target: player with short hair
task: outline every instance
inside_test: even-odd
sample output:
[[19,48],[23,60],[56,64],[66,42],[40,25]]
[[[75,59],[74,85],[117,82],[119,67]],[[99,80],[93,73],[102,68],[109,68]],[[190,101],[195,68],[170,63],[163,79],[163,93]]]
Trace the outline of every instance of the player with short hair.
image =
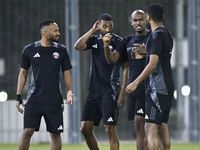
[[[75,48],[78,50],[86,50],[91,49],[92,53],[91,69],[90,74],[90,81],[89,85],[87,98],[84,105],[81,122],[81,127],[80,129],[83,135],[88,146],[90,150],[95,150],[99,149],[97,142],[92,130],[94,125],[99,126],[100,121],[103,116],[103,123],[107,134],[109,138],[110,146],[111,150],[119,150],[119,142],[116,130],[116,127],[118,115],[118,108],[124,107],[125,101],[125,90],[127,78],[128,71],[127,67],[129,67],[123,63],[123,57],[115,64],[108,64],[105,57],[104,52],[103,38],[106,33],[111,33],[113,36],[109,45],[109,48],[111,51],[115,49],[117,45],[121,42],[122,38],[117,35],[112,33],[113,26],[113,22],[112,18],[110,14],[105,13],[100,15],[99,19],[93,26],[89,31],[80,38],[78,40],[75,44]],[[120,88],[119,77],[119,71],[121,65],[123,69],[123,79],[122,88]],[[101,34],[97,35],[93,35],[100,29]]]
[[[161,149],[168,150],[170,149],[170,140],[167,123],[169,118],[170,109],[171,109],[172,98],[174,90],[174,84],[172,75],[171,66],[170,62],[173,44],[173,40],[169,31],[163,25],[162,21],[164,16],[163,13],[163,9],[161,5],[155,3],[148,6],[147,13],[147,20],[151,28],[152,32],[148,39],[146,47],[147,53],[147,61],[146,66],[142,73],[132,83],[127,86],[126,91],[131,94],[138,86],[145,79],[146,95],[146,99],[145,122],[145,131],[147,136],[148,146],[149,150],[158,150],[160,146]],[[158,129],[160,130],[160,135],[158,130]]]
[[[127,59],[126,60],[128,64],[129,62],[129,71],[128,84],[134,81],[137,77],[143,70],[145,66],[146,58],[146,54],[145,45],[148,38],[151,32],[146,29],[146,23],[145,12],[142,10],[137,10],[133,11],[131,15],[131,24],[136,32],[136,33],[126,36],[113,52],[110,52],[107,47],[109,41],[104,41],[104,45],[106,52],[105,54],[108,62],[111,63],[116,62],[120,56],[121,55],[127,55]],[[136,134],[137,146],[137,150],[144,150],[148,147],[146,147],[145,134],[144,127],[145,121],[144,123],[145,107],[145,91],[144,82],[141,82],[139,85],[137,90],[130,94],[127,94],[127,104],[128,120],[134,120],[134,127]],[[136,51],[144,49],[143,50],[143,54],[140,54]],[[106,36],[110,36],[108,33]]]
[[[51,142],[51,150],[61,150],[62,143],[60,133],[63,132],[63,99],[61,94],[60,81],[60,70],[62,70],[65,84],[68,91],[66,104],[72,104],[73,100],[72,87],[72,79],[70,71],[72,67],[70,61],[68,53],[65,46],[57,43],[60,35],[58,25],[54,21],[50,20],[43,20],[40,25],[41,40],[30,44],[25,47],[22,53],[21,68],[18,78],[17,95],[17,99],[16,106],[19,112],[23,114],[23,110],[20,107],[21,104],[25,107],[24,120],[24,129],[19,141],[19,150],[27,150],[30,144],[30,140],[34,132],[39,130],[41,118],[43,116],[46,123],[47,131],[50,132]],[[29,68],[31,71],[31,81],[28,92],[27,97],[27,101],[25,106],[21,98],[21,94],[25,85]]]

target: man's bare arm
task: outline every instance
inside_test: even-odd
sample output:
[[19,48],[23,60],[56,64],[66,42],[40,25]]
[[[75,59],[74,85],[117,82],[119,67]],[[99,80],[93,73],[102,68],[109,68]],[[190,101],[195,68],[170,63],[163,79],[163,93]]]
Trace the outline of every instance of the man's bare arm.
[[100,22],[96,21],[92,28],[86,33],[81,37],[78,39],[74,46],[75,49],[80,50],[85,50],[87,47],[86,43],[90,36],[97,32],[99,29],[99,23]]
[[28,70],[26,70],[22,68],[21,69],[18,77],[17,90],[17,99],[16,104],[17,110],[21,113],[23,113],[23,111],[20,107],[21,104],[24,108],[25,107],[23,102],[21,98],[21,95],[26,82]]
[[73,103],[73,99],[72,86],[72,78],[70,70],[66,70],[66,72],[65,70],[63,74],[64,82],[68,92],[67,95],[67,101],[64,103],[68,104],[72,104]]
[[118,108],[120,108],[124,106],[125,104],[125,93],[126,93],[125,89],[127,85],[128,75],[128,62],[124,62],[126,63],[122,63],[123,72],[122,75],[122,84],[120,93],[118,99]]

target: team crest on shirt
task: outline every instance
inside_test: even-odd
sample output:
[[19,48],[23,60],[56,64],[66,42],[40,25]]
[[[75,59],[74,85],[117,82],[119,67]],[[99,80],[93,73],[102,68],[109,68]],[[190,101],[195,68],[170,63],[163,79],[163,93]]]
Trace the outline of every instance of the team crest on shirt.
[[113,48],[110,44],[109,46],[109,50],[112,51],[113,49]]
[[59,58],[59,53],[55,52],[54,51],[53,56],[56,60],[57,59]]

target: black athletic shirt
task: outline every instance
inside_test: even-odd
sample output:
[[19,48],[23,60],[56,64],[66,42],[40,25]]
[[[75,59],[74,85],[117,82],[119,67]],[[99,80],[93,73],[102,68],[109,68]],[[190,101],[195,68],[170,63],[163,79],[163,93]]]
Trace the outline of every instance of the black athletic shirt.
[[[99,93],[112,93],[119,94],[120,90],[119,75],[119,70],[121,63],[120,65],[121,60],[120,60],[114,64],[108,64],[105,57],[104,46],[103,41],[101,35],[93,35],[87,40],[86,44],[87,46],[86,50],[90,49],[92,50],[92,54],[90,70],[90,81],[88,89],[89,91]],[[122,38],[117,35],[113,34],[112,33],[113,36],[109,45],[109,48],[111,51],[114,50],[117,45],[121,42]]]
[[63,103],[63,100],[61,95],[60,80],[60,70],[64,71],[68,70],[72,68],[68,54],[65,46],[55,42],[54,41],[51,47],[45,47],[41,46],[40,40],[36,42],[28,45],[24,48],[22,55],[21,68],[25,69],[26,70],[31,69],[31,82],[27,96],[28,103],[41,104],[59,104]]
[[[121,44],[117,46],[116,50],[121,54],[119,55],[127,55],[126,60],[127,61],[129,62],[129,71],[128,84],[134,81],[141,73],[145,67],[146,59],[147,58],[139,59],[132,59],[131,54],[131,52],[132,50],[134,46],[135,48],[134,44],[141,44],[145,43],[146,45],[146,42],[151,32],[149,30],[145,35],[139,36],[135,35],[137,34],[132,34],[128,36],[127,36],[122,40]],[[140,83],[139,86],[144,86],[144,81]]]
[[156,68],[151,74],[149,77],[149,79],[145,81],[146,88],[146,92],[163,94],[164,95],[172,95],[174,91],[174,84],[172,75],[171,66],[170,62],[172,49],[173,45],[173,40],[171,36],[171,33],[163,26],[161,26],[152,32],[147,42],[147,47],[146,45],[147,51],[147,60],[146,64],[148,64],[149,63],[150,55],[155,54],[159,56],[159,60]]

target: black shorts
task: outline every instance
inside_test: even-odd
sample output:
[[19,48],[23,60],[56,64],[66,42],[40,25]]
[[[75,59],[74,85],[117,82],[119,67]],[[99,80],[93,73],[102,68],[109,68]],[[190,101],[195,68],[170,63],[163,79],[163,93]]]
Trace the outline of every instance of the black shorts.
[[94,125],[97,126],[99,126],[102,116],[104,125],[116,125],[117,123],[118,116],[117,99],[113,99],[115,96],[111,94],[103,94],[91,92],[89,92],[87,96],[86,102],[85,102],[81,121],[94,121]]
[[158,125],[161,125],[163,123],[167,123],[169,118],[170,109],[171,109],[172,100],[172,96],[160,94],[156,93],[153,95],[149,93],[147,94],[146,103],[146,108],[145,113],[146,111],[145,118],[145,122],[154,123]]
[[48,132],[53,133],[59,133],[63,132],[63,108],[61,104],[59,105],[45,105],[33,104],[27,103],[25,107],[24,118],[24,129],[27,128],[35,128],[35,131],[39,131],[40,126],[41,118],[43,115],[46,124],[47,130]]
[[136,115],[145,117],[143,116],[145,116],[145,90],[144,86],[141,86],[137,88],[133,93],[125,95],[127,96],[127,108],[128,120],[131,121],[129,120],[134,120],[134,116]]

